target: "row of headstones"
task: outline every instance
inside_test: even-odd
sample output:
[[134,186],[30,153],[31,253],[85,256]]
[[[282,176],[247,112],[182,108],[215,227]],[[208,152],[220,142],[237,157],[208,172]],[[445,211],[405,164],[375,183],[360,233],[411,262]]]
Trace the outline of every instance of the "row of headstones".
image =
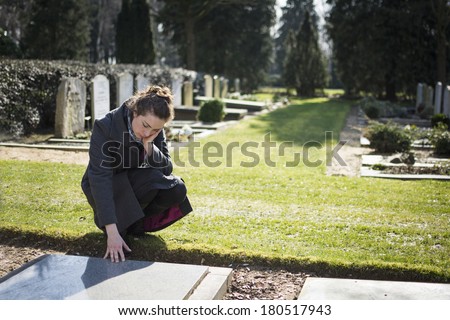
[[420,109],[433,108],[435,114],[443,113],[450,117],[450,86],[443,86],[441,82],[437,82],[434,88],[425,84],[418,83],[417,87],[416,100],[416,112],[418,113]]
[[[85,127],[86,86],[83,81],[75,78],[64,78],[59,85],[57,96],[57,102],[55,120],[55,137],[70,137],[83,132]],[[97,119],[101,118],[110,111],[110,83],[106,76],[102,75],[97,75],[90,81],[91,99],[91,119],[92,123]],[[139,91],[146,88],[150,83],[150,79],[142,75],[137,75],[135,79],[132,74],[126,72],[116,76],[117,96],[116,101],[121,104],[134,94],[134,89]],[[193,106],[194,102],[194,97],[193,82],[189,80],[185,81],[177,76],[172,79],[172,91],[174,98],[174,103],[175,107],[183,105],[186,106]],[[228,80],[222,77],[204,75],[205,96],[213,98],[225,98],[228,93]],[[235,89],[239,90],[239,79],[235,79]]]
[[[229,80],[223,77],[220,77],[216,75],[213,77],[207,74],[203,76],[204,80],[204,96],[210,98],[226,98],[228,94],[229,86]],[[240,79],[236,78],[234,81],[234,92],[239,94],[240,90]]]

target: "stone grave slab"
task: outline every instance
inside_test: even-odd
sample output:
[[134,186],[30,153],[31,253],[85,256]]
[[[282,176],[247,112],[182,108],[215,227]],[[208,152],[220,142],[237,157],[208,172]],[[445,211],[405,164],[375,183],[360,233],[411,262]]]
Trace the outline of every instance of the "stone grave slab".
[[[7,300],[68,300],[72,299],[95,300],[176,300],[189,299],[196,289],[202,287],[201,282],[210,274],[231,275],[231,269],[225,268],[211,272],[208,266],[127,260],[120,263],[113,263],[106,259],[80,256],[60,255],[45,255],[25,265],[0,279],[0,299]],[[224,282],[217,284],[218,290],[211,298],[217,298],[217,293],[223,291]],[[224,277],[223,281],[230,281]]]
[[395,281],[364,280],[352,279],[319,278],[311,277],[307,278],[298,298],[301,300],[450,300],[450,284]]

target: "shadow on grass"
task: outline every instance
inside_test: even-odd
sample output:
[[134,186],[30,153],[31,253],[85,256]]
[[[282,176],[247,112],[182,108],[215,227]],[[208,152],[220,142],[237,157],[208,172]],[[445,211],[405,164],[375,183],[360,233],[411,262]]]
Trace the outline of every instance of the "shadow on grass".
[[250,125],[251,128],[265,132],[271,132],[272,138],[278,141],[288,141],[300,146],[310,141],[316,141],[323,144],[326,142],[326,132],[329,131],[333,132],[333,139],[337,140],[342,129],[345,123],[345,119],[350,109],[350,102],[342,100],[327,100],[316,102],[310,102],[299,105],[291,105],[285,108],[279,109],[259,117],[261,121]]
[[[146,235],[145,237],[127,239],[129,244],[133,251],[128,259],[137,260],[180,263],[226,267],[238,267],[244,264],[249,265],[269,268],[273,270],[284,270],[292,272],[305,272],[312,276],[379,280],[433,282],[439,282],[450,283],[450,275],[427,269],[414,268],[399,264],[382,265],[378,264],[353,265],[347,263],[333,264],[311,258],[288,257],[271,257],[234,251],[222,252],[212,249],[201,250],[189,247],[183,248],[168,249],[164,240],[156,235]],[[73,237],[53,236],[42,233],[25,232],[18,229],[0,229],[0,245],[19,247],[30,247],[42,250],[51,250],[63,252],[70,255],[77,255],[93,257],[102,257],[105,249],[105,236],[100,232],[89,233],[81,237]]]

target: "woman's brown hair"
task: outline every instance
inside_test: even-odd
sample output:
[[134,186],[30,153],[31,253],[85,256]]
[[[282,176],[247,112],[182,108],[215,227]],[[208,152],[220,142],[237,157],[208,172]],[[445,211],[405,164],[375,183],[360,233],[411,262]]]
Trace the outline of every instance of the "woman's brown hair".
[[126,102],[127,107],[138,115],[147,115],[145,114],[150,113],[161,119],[168,121],[173,119],[174,115],[173,96],[169,87],[163,86],[152,85],[143,90],[137,92],[130,98]]

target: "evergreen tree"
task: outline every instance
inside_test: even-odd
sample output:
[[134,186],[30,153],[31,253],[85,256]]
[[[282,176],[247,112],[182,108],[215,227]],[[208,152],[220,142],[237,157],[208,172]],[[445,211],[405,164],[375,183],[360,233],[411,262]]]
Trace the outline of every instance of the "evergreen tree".
[[220,0],[216,1],[204,0],[187,1],[183,0],[164,0],[164,8],[159,14],[159,21],[164,25],[164,32],[178,48],[179,55],[183,58],[184,67],[198,71],[223,75],[229,78],[240,77],[243,90],[250,90],[256,88],[264,79],[271,62],[272,48],[272,40],[270,29],[275,21],[274,0]]
[[283,68],[286,57],[286,42],[290,32],[293,30],[297,30],[302,23],[306,12],[309,12],[314,28],[317,29],[318,23],[318,17],[314,5],[314,0],[287,0],[285,6],[281,8],[282,12],[282,15],[280,19],[280,24],[275,41],[275,72],[283,75]]
[[29,23],[25,28],[22,43],[25,55],[30,58],[43,59],[49,60],[56,59],[66,59],[86,61],[88,57],[89,31],[89,22],[88,5],[86,0],[67,0],[63,1],[55,0],[35,0],[33,4]]
[[284,67],[284,78],[286,86],[291,88],[295,88],[298,96],[314,96],[316,88],[324,89],[326,79],[326,74],[323,55],[319,46],[317,30],[311,20],[309,13],[307,11],[304,16],[303,22],[300,28],[297,32],[291,31],[286,42],[287,52]]
[[132,0],[132,3],[128,0],[122,0],[122,9],[118,16],[116,35],[116,57],[118,63],[150,64],[154,63],[155,57],[150,20],[150,10],[145,0]]
[[436,49],[437,43],[436,18],[431,7],[432,1],[414,0],[381,1],[377,0],[358,1],[346,0],[328,0],[331,10],[327,20],[327,31],[333,43],[333,53],[340,78],[344,84],[347,94],[351,95],[363,91],[391,100],[396,100],[397,93],[401,92],[411,95],[415,94],[417,82],[425,82],[431,84],[436,83]]

